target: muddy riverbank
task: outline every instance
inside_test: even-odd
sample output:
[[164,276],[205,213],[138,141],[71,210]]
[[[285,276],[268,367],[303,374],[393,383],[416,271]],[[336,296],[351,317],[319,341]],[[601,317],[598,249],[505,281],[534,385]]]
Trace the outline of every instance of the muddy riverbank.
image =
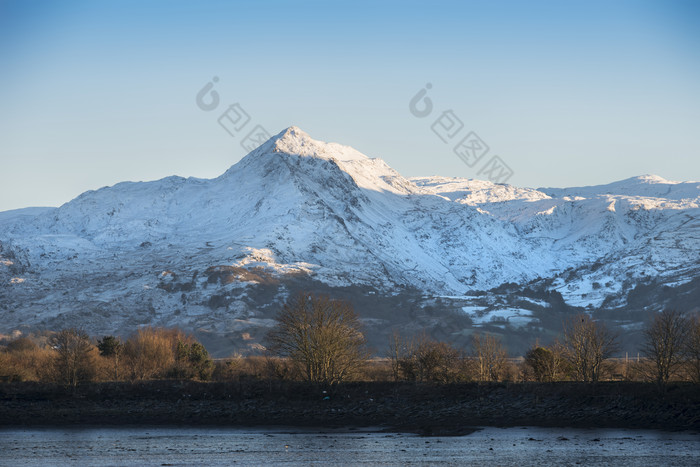
[[346,383],[331,390],[318,386],[289,382],[243,381],[232,383],[209,383],[154,381],[141,383],[101,383],[87,384],[74,389],[38,383],[0,383],[0,426],[138,425],[305,426],[377,426],[392,430],[415,432],[423,434],[458,434],[476,426],[505,426],[645,428],[671,430],[700,430],[700,386],[688,384],[671,385],[663,393],[653,384],[619,382],[591,384],[571,383],[516,383],[429,385],[409,383]]

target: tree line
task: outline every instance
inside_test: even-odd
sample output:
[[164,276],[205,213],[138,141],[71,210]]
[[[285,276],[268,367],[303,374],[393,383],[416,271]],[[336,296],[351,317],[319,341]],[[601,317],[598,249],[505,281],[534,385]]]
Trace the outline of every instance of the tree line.
[[93,339],[81,328],[73,328],[27,337],[20,337],[7,343],[0,353],[0,379],[6,381],[35,381],[54,382],[72,386],[85,381],[111,381],[128,380],[133,381],[157,379],[192,379],[209,380],[214,370],[213,361],[205,347],[193,338],[180,330],[146,327],[139,330],[126,341],[111,335],[98,339]]
[[[644,331],[643,359],[619,369],[621,363],[611,358],[619,349],[618,336],[586,314],[576,315],[565,322],[562,336],[549,346],[533,345],[519,364],[515,363],[498,337],[491,334],[472,334],[470,349],[460,349],[447,342],[436,341],[425,335],[409,338],[394,333],[390,338],[387,355],[390,380],[443,383],[471,381],[535,381],[542,382],[567,381],[598,382],[606,375],[615,376],[619,379],[632,379],[652,381],[664,386],[671,379],[690,380],[700,383],[700,318],[687,316],[675,310],[666,310],[655,315]],[[357,377],[359,371],[367,368],[367,350],[359,319],[348,302],[302,293],[287,302],[277,319],[277,325],[268,335],[272,353],[288,360],[297,376],[311,382],[334,384],[348,378]]]
[[287,379],[334,385],[347,380],[402,381],[433,383],[508,381],[573,381],[596,382],[606,378],[654,381],[663,386],[671,380],[690,380],[700,383],[700,319],[670,309],[656,314],[644,331],[643,359],[625,364],[611,357],[619,350],[618,336],[585,313],[565,321],[562,335],[551,345],[533,345],[522,359],[511,358],[498,336],[485,333],[472,335],[469,347],[465,349],[421,335],[408,337],[395,333],[391,335],[383,358],[370,358],[360,319],[348,302],[302,292],[288,300],[276,317],[276,325],[267,333],[265,355],[244,357],[240,355],[214,361],[202,343],[178,329],[143,327],[126,340],[110,335],[92,339],[83,329],[74,328],[8,339],[0,343],[0,381],[44,381],[74,386],[85,381],[138,381],[159,379],[232,381],[246,379]]

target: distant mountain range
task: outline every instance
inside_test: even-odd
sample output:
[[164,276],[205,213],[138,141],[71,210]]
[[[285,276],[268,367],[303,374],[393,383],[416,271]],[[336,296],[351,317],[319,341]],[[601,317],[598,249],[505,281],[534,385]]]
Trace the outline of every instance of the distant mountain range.
[[267,141],[215,180],[173,177],[151,182],[126,182],[83,194],[59,208],[31,208],[0,213],[0,332],[81,325],[94,334],[128,333],[140,325],[177,326],[195,333],[219,355],[259,349],[265,332],[286,296],[299,290],[311,290],[351,300],[365,323],[367,333],[377,353],[383,353],[387,336],[394,328],[408,334],[422,332],[461,344],[476,329],[505,335],[513,352],[521,351],[537,337],[545,341],[557,332],[562,318],[584,310],[624,331],[623,344],[630,345],[649,313],[671,305],[688,311],[700,307],[700,182],[672,182],[650,174],[595,187],[531,189],[462,178],[434,177],[405,178],[380,159],[368,157],[347,146],[316,141],[294,126]]

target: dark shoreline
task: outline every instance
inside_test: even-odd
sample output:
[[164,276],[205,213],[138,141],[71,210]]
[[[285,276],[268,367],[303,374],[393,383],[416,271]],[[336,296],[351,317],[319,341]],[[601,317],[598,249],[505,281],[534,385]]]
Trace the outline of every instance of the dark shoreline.
[[376,382],[346,383],[324,393],[322,387],[303,383],[249,380],[229,383],[207,383],[164,381],[136,383],[90,383],[74,389],[42,383],[0,383],[0,427],[159,426],[305,427],[310,428],[375,427],[389,431],[411,432],[426,435],[465,435],[478,426],[524,426],[590,428],[627,428],[673,430],[700,430],[700,385],[672,384],[663,393],[654,384],[621,382],[589,383],[473,383],[442,385]]

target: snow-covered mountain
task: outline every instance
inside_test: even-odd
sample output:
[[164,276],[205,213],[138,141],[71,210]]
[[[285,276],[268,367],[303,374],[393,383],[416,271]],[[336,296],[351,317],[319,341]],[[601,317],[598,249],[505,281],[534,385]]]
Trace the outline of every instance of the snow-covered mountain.
[[531,189],[467,179],[439,177],[404,178],[380,159],[369,158],[347,146],[317,141],[293,126],[263,144],[216,179],[171,177],[152,182],[124,183],[83,194],[59,208],[34,208],[0,213],[0,332],[24,326],[55,328],[79,323],[95,333],[126,333],[143,324],[175,326],[198,332],[226,354],[236,347],[257,346],[285,296],[299,289],[316,290],[353,300],[378,348],[383,346],[382,336],[396,326],[411,332],[426,328],[437,337],[460,341],[476,327],[520,336],[521,341],[555,326],[556,317],[582,308],[600,315],[618,310],[621,324],[634,328],[642,318],[635,313],[670,305],[684,306],[698,296],[700,269],[700,182],[671,182],[655,176],[642,176],[596,187]]

